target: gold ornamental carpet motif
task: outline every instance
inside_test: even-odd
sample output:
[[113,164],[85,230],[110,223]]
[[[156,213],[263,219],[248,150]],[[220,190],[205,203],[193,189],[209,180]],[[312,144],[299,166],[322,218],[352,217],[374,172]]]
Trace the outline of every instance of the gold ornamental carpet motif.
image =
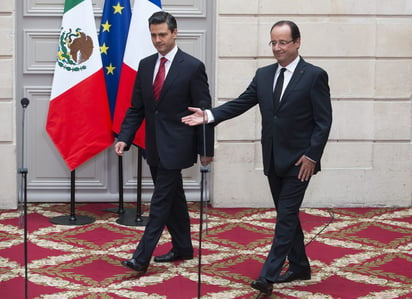
[[[96,219],[94,223],[83,225],[57,225],[50,222],[53,217],[70,214],[70,204],[29,204],[27,216],[28,238],[27,244],[28,276],[25,280],[24,253],[24,231],[21,224],[18,210],[0,210],[0,298],[11,299],[25,297],[25,286],[27,282],[28,298],[60,299],[65,298],[96,298],[113,299],[122,298],[185,299],[198,298],[199,203],[189,203],[192,226],[192,236],[196,257],[192,260],[170,263],[152,263],[144,276],[139,277],[119,264],[121,260],[130,258],[145,226],[127,226],[116,223],[118,215],[103,210],[117,206],[110,203],[76,204],[76,215],[90,216]],[[312,266],[312,280],[275,284],[271,298],[412,298],[412,208],[349,208],[319,209],[307,208],[301,210],[301,220],[305,235],[308,255]],[[201,259],[202,263],[200,293],[202,299],[257,298],[258,292],[250,288],[250,282],[258,277],[262,264],[271,245],[276,214],[274,209],[240,208],[226,209],[207,207],[203,225]],[[169,234],[165,231],[153,255],[168,253],[170,246]],[[143,210],[146,217],[148,208],[145,203]],[[126,207],[133,209],[134,205],[129,202]]]

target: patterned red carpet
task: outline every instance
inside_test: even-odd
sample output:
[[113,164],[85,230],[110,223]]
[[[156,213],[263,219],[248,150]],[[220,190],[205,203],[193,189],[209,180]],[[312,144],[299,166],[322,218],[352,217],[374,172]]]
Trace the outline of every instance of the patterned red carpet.
[[[91,216],[96,219],[95,223],[80,226],[56,225],[50,222],[50,218],[71,213],[69,204],[30,204],[28,208],[28,240],[27,244],[28,260],[28,298],[51,298],[55,299],[70,298],[157,298],[182,299],[198,297],[198,251],[194,260],[165,264],[151,263],[147,273],[139,278],[132,272],[120,265],[120,260],[130,258],[145,226],[126,226],[116,223],[117,214],[102,210],[116,205],[109,204],[78,204],[76,214]],[[274,285],[273,298],[412,298],[412,208],[395,209],[371,208],[344,208],[340,209],[303,209],[301,215],[302,225],[306,233],[307,250],[312,266],[312,280]],[[257,277],[272,240],[275,213],[273,209],[218,209],[209,207],[203,224],[201,281],[200,294],[203,299],[256,298],[259,294],[250,287],[250,282]],[[25,297],[24,236],[19,220],[19,211],[0,211],[0,298],[12,299]],[[199,204],[190,204],[194,246],[198,248],[199,232]],[[165,231],[154,255],[166,253],[170,249],[169,236]]]

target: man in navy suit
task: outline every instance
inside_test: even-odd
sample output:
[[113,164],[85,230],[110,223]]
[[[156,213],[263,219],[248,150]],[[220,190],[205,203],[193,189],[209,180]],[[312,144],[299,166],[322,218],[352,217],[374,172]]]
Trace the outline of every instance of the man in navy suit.
[[[277,61],[278,62],[258,69],[248,88],[237,98],[207,112],[206,122],[216,124],[239,115],[258,104],[262,118],[262,134],[261,138],[263,155],[264,174],[268,177],[269,184],[277,213],[274,240],[258,279],[252,282],[251,286],[267,295],[272,293],[273,284],[298,280],[307,280],[311,278],[310,264],[305,252],[304,237],[299,218],[299,210],[311,176],[320,170],[320,160],[329,135],[332,119],[332,112],[327,73],[322,69],[307,62],[297,53],[301,43],[300,32],[296,24],[290,21],[280,21],[273,25],[270,32],[271,40],[269,44]],[[194,114],[182,118],[182,122],[192,126],[204,122],[201,109],[190,107]],[[281,271],[287,257],[290,268],[282,275]]]
[[[175,18],[167,12],[161,11],[153,14],[149,19],[149,27],[153,44],[158,52],[140,61],[133,91],[131,107],[127,110],[115,148],[116,154],[121,155],[130,147],[137,130],[145,118],[146,122],[146,154],[154,185],[154,192],[151,199],[149,219],[142,237],[131,259],[122,261],[123,265],[143,275],[147,270],[151,257],[165,226],[166,226],[172,238],[172,249],[166,254],[154,258],[155,262],[169,262],[193,258],[193,248],[191,240],[190,223],[187,204],[184,192],[181,170],[193,166],[199,155],[202,166],[211,163],[213,155],[214,127],[207,124],[205,137],[201,127],[190,127],[180,122],[181,118],[189,113],[187,106],[193,106],[211,108],[211,100],[208,82],[204,64],[192,56],[183,52],[176,46],[177,26]],[[161,85],[157,83],[159,76],[163,79]],[[204,153],[204,138],[206,142]]]

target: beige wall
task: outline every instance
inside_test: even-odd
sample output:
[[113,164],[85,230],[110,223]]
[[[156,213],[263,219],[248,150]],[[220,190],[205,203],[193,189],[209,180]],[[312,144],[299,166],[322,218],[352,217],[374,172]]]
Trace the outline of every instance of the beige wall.
[[[312,180],[304,204],[306,206],[410,206],[412,199],[412,79],[412,0],[319,0],[315,1],[299,0],[290,1],[270,0],[216,0],[216,72],[215,77],[216,105],[239,95],[249,83],[257,67],[273,62],[271,49],[267,46],[271,24],[280,19],[292,19],[300,26],[302,37],[301,53],[305,59],[326,69],[329,74],[334,113],[334,123],[323,161],[323,171]],[[216,156],[211,176],[213,188],[212,197],[215,206],[240,206],[273,207],[266,180],[262,172],[260,145],[260,122],[258,110],[254,109],[239,117],[221,124],[217,129]],[[17,125],[16,106],[15,67],[15,0],[0,0],[0,208],[11,208],[16,206],[17,200],[16,130]]]
[[0,3],[0,93],[0,208],[10,208],[16,206],[17,198],[17,177],[16,154],[16,119],[15,96],[15,87],[14,83],[15,73],[14,71],[15,57],[14,53],[15,49],[15,7],[14,0],[2,0]]
[[[288,1],[272,0],[217,0],[217,45],[216,106],[237,96],[247,87],[257,67],[275,62],[268,44],[270,29],[273,23],[281,19],[289,19],[295,21],[301,29],[302,40],[301,55],[308,61],[324,68],[329,73],[334,119],[329,141],[323,159],[323,171],[312,179],[303,205],[324,207],[343,206],[410,206],[412,199],[412,146],[411,142],[412,120],[412,0],[371,0],[367,1],[349,0]],[[266,179],[262,171],[260,140],[260,116],[256,108],[239,117],[217,126],[216,155],[213,172],[213,202],[215,206],[273,206]]]

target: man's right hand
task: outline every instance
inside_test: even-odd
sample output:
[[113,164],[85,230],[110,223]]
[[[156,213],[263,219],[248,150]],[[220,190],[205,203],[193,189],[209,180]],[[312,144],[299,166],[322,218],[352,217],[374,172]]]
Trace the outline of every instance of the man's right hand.
[[124,152],[124,148],[128,145],[125,142],[119,141],[116,144],[115,142],[114,149],[116,154],[120,156],[123,156]]
[[208,118],[207,113],[199,108],[192,107],[188,107],[188,111],[189,110],[195,113],[192,114],[181,118],[182,123],[185,123],[186,125],[193,126],[203,124],[203,122],[208,123]]

